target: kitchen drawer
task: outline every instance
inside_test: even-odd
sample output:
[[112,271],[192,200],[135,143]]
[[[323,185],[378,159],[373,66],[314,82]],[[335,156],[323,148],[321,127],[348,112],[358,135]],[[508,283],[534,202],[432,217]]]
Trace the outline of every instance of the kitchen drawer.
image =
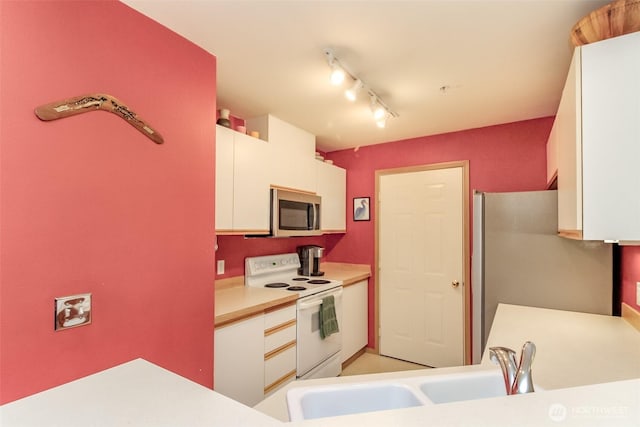
[[282,324],[280,328],[276,327],[269,330],[265,331],[264,344],[264,353],[267,354],[272,351],[293,341],[296,341],[296,326],[295,321],[289,321],[288,323]]
[[288,376],[291,372],[295,372],[296,368],[296,346],[294,342],[293,345],[285,350],[272,355],[265,355],[265,370],[264,379],[265,389],[269,389],[271,385],[284,377]]
[[290,305],[273,311],[269,311],[265,312],[264,320],[264,324],[265,330],[267,330],[288,322],[288,321],[296,319],[296,308],[295,303]]

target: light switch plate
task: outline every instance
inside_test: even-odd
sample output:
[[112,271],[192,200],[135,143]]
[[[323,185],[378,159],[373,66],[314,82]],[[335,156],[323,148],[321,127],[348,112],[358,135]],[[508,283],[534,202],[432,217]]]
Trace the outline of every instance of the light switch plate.
[[640,307],[640,282],[637,282],[636,285],[636,305],[639,305]]
[[91,322],[91,293],[68,296],[55,298],[55,304],[54,329],[57,331],[90,324]]
[[224,274],[225,270],[225,261],[223,260],[218,260],[217,263],[217,274],[221,275]]

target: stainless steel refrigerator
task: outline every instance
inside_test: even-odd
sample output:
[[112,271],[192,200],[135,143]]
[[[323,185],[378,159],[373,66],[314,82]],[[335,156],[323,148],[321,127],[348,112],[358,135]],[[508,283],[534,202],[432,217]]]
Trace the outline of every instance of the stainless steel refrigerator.
[[557,191],[534,191],[509,193],[475,193],[473,203],[472,295],[473,313],[473,362],[479,364],[498,304],[503,303],[611,315],[613,294],[612,245],[600,242],[586,242],[571,240],[557,236]]

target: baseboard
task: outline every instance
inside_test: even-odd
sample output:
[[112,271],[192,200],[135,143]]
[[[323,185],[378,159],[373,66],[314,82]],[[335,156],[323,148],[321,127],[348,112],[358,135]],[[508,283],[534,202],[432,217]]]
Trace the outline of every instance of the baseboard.
[[342,363],[342,369],[344,369],[352,363],[358,358],[365,353],[366,347],[364,347],[358,351]]
[[624,302],[621,304],[622,308],[621,313],[623,318],[629,323],[636,329],[640,332],[640,312],[634,308]]

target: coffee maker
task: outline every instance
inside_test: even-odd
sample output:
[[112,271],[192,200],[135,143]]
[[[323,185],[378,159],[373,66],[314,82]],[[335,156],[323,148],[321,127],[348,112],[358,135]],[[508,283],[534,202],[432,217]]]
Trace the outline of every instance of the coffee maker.
[[301,266],[298,270],[298,274],[304,276],[321,276],[325,273],[319,270],[320,259],[322,256],[324,249],[323,247],[315,245],[305,245],[297,247],[297,251],[300,261]]

